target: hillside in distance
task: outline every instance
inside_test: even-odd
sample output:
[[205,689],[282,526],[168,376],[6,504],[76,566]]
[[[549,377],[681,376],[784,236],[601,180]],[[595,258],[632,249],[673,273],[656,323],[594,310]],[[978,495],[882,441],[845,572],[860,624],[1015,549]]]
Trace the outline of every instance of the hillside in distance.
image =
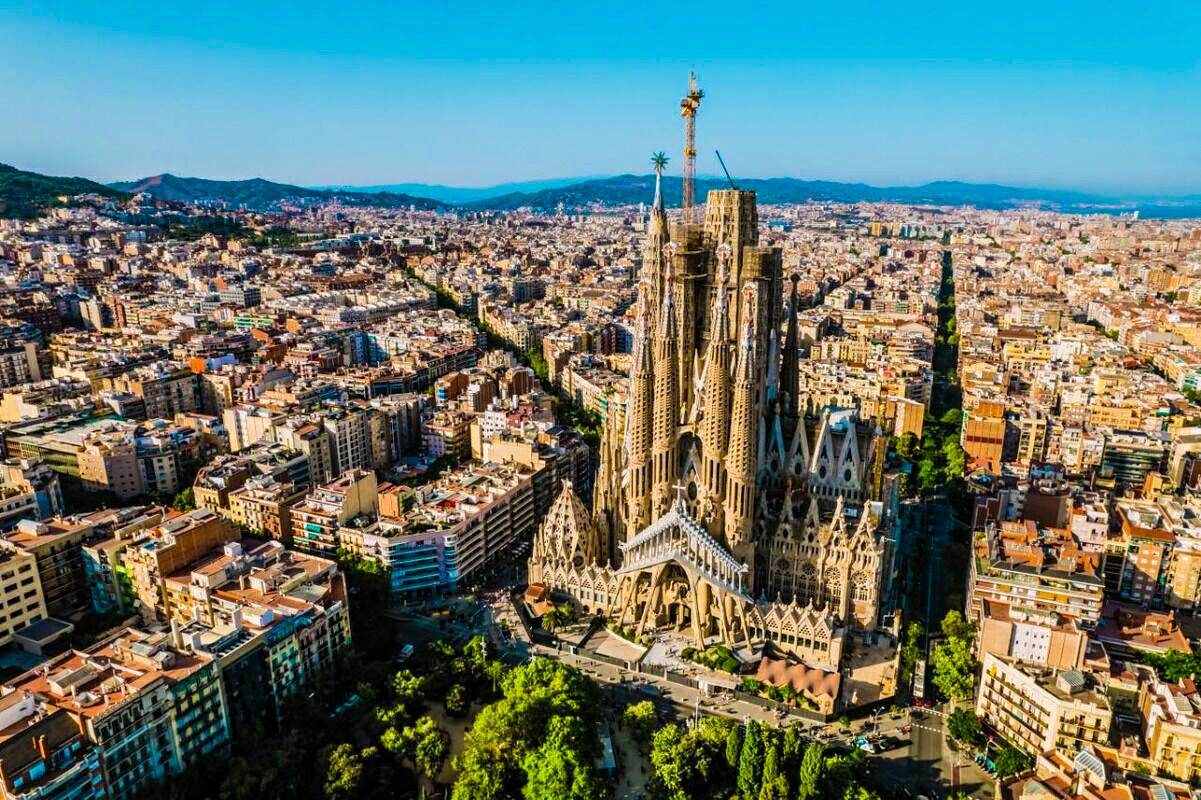
[[495,197],[519,193],[532,193],[577,184],[600,176],[558,178],[510,182],[488,186],[468,187],[421,183],[405,183],[355,186],[349,185],[326,186],[316,187],[325,190],[376,193],[398,193],[425,197],[451,204],[473,203]]
[[0,162],[0,218],[34,218],[49,208],[60,205],[59,197],[90,193],[120,200],[128,196],[124,192],[87,179],[76,177],[57,177],[21,170]]
[[135,194],[145,192],[160,200],[185,203],[221,203],[236,208],[245,208],[253,210],[268,210],[282,203],[322,202],[334,199],[349,205],[375,206],[395,208],[414,206],[422,210],[431,210],[444,207],[445,203],[433,199],[392,192],[376,192],[315,189],[273,182],[260,178],[230,181],[178,176],[166,172],[138,180],[113,183],[112,188]]
[[[989,184],[976,184],[953,181],[939,181],[911,187],[877,187],[866,184],[789,178],[742,178],[734,181],[740,189],[756,190],[759,203],[769,204],[801,203],[812,200],[850,203],[891,201],[918,204],[947,205],[972,205],[983,208],[1007,208],[1025,204],[1038,203],[1056,207],[1118,204],[1119,200],[1079,192],[1021,188]],[[654,176],[625,174],[534,192],[518,192],[467,204],[473,208],[510,209],[526,207],[543,210],[554,210],[560,204],[572,208],[594,204],[624,205],[650,201],[653,194]],[[664,199],[668,205],[678,205],[682,190],[682,178],[666,175],[663,180]],[[702,201],[708,190],[730,188],[726,179],[698,178],[696,184],[698,200]]]

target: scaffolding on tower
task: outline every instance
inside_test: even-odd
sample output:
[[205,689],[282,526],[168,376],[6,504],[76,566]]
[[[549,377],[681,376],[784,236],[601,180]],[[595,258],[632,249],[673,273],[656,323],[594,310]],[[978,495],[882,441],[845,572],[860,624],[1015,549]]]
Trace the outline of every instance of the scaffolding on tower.
[[695,142],[695,119],[705,92],[698,89],[695,72],[690,72],[688,93],[681,101],[681,113],[685,121],[685,135],[682,208],[684,223],[695,223],[695,159],[696,155]]

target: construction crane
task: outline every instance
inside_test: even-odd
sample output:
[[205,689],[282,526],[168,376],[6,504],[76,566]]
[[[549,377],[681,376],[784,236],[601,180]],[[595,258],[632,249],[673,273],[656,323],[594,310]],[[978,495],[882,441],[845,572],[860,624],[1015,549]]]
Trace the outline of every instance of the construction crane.
[[716,155],[722,168],[726,178],[730,185],[731,189],[738,190],[738,187],[732,179],[719,150],[715,150]]
[[695,190],[694,186],[696,153],[695,146],[695,119],[705,92],[698,89],[695,72],[690,72],[688,93],[681,101],[681,114],[685,120],[685,135],[682,206],[683,210],[683,220],[687,223],[695,223]]

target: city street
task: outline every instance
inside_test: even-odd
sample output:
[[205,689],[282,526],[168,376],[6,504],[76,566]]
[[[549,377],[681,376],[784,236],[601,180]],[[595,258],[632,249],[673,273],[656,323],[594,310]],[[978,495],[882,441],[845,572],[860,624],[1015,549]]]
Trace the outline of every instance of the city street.
[[[535,656],[554,658],[577,667],[607,690],[615,716],[628,704],[648,699],[654,703],[660,719],[685,724],[698,715],[722,716],[740,721],[755,720],[765,725],[800,725],[808,737],[833,742],[849,743],[862,736],[872,734],[895,737],[901,745],[871,757],[871,768],[883,784],[906,786],[915,796],[948,797],[955,790],[962,790],[979,800],[992,797],[993,781],[966,756],[956,754],[944,741],[943,713],[935,709],[912,709],[895,716],[883,711],[874,718],[853,720],[847,729],[835,722],[823,724],[800,719],[727,695],[708,696],[702,691],[647,674],[637,673],[597,660],[529,642],[507,597],[501,593],[483,597],[475,605],[462,600],[390,611],[389,616],[396,621],[404,642],[416,645],[432,640],[447,639],[460,646],[475,635],[486,635],[490,647],[497,647],[506,661],[519,664]],[[618,742],[624,765],[635,771],[621,779],[621,796],[638,796],[645,784],[642,761],[630,742]],[[434,610],[457,613],[458,617],[431,615]],[[912,725],[909,734],[900,733],[905,724]],[[503,632],[500,621],[506,621],[509,633]]]

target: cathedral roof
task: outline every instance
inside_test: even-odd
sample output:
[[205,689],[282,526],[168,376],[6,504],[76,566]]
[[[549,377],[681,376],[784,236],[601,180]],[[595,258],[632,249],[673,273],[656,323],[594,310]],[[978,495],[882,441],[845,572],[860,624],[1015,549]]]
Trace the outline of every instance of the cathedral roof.
[[749,567],[740,562],[688,515],[681,496],[677,496],[669,510],[630,540],[619,545],[623,553],[622,566],[618,574],[634,572],[674,560],[688,565],[713,585],[742,596],[749,601],[742,586],[742,576],[749,572]]
[[548,511],[539,531],[539,549],[544,557],[551,556],[570,560],[577,554],[583,557],[585,563],[591,563],[596,555],[593,547],[592,524],[587,510],[574,491],[570,481],[564,481],[562,489]]

